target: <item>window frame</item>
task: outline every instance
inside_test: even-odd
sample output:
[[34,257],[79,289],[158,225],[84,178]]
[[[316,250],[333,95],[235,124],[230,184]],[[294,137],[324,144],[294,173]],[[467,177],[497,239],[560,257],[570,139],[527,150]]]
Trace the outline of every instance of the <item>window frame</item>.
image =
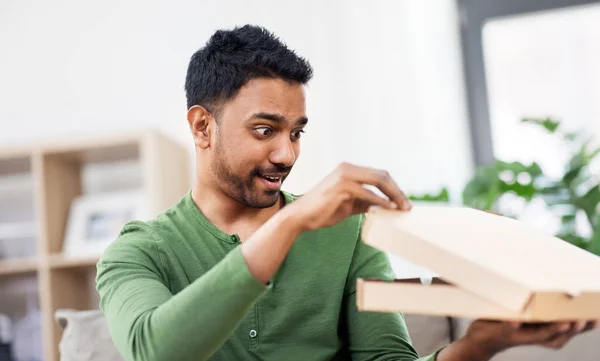
[[483,25],[489,20],[495,18],[549,10],[553,10],[583,5],[598,4],[600,0],[456,0],[459,11],[461,43],[469,119],[469,128],[472,147],[473,162],[476,167],[492,164],[494,159],[489,108],[483,51],[482,36]]

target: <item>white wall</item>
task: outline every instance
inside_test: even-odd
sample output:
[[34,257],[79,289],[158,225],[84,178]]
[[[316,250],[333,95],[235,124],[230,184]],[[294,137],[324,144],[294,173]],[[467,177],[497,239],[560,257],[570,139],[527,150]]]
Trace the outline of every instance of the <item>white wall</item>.
[[207,39],[215,29],[248,23],[265,25],[312,62],[316,74],[308,90],[309,124],[303,145],[303,154],[286,187],[293,192],[304,192],[342,160],[389,169],[407,191],[429,191],[447,183],[456,190],[471,171],[460,63],[457,16],[453,0],[439,0],[433,8],[418,0],[369,2],[359,1],[307,1],[303,3],[275,1],[250,2],[240,1],[120,1],[86,2],[67,0],[49,2],[4,0],[0,6],[0,144],[5,145],[153,126],[182,141],[191,144],[185,116],[184,78],[189,58]]

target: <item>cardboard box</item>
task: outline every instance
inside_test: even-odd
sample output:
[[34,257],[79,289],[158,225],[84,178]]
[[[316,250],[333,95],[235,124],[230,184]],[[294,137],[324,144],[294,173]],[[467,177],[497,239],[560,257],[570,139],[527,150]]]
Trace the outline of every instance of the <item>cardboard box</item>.
[[534,322],[600,319],[600,258],[567,242],[539,231],[517,220],[465,207],[436,205],[415,205],[409,212],[377,209],[369,210],[362,233],[364,243],[431,270],[441,276],[429,285],[421,284],[420,279],[411,279],[390,281],[357,279],[357,307],[362,311],[391,312]]

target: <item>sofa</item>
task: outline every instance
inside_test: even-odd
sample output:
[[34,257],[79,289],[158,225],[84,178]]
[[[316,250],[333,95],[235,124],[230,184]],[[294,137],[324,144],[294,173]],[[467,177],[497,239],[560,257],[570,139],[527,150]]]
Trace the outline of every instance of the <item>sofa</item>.
[[[73,310],[59,310],[55,315],[55,319],[64,330],[59,346],[61,356],[60,361],[122,361],[111,340],[106,322],[100,310],[79,311]],[[497,355],[491,361],[596,361],[600,359],[600,330],[597,329],[578,336],[560,350],[553,350],[540,347],[530,346],[517,347]],[[426,355],[434,352],[445,345],[463,336],[472,320],[432,316],[414,315],[405,315],[407,325],[413,344],[420,355]]]

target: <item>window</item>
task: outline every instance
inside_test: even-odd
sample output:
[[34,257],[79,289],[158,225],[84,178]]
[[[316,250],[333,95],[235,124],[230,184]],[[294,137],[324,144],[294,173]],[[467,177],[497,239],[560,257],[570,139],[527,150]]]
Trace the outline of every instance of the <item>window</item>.
[[[471,134],[476,165],[489,164],[494,158],[529,161],[535,158],[552,173],[559,162],[553,160],[558,154],[557,148],[548,140],[518,124],[521,117],[542,116],[552,116],[562,120],[571,128],[591,127],[600,134],[600,126],[596,124],[600,118],[600,107],[594,99],[600,99],[600,70],[594,64],[600,64],[600,1],[566,0],[458,0],[461,14],[461,29],[470,115]],[[533,138],[537,147],[529,147]]]

